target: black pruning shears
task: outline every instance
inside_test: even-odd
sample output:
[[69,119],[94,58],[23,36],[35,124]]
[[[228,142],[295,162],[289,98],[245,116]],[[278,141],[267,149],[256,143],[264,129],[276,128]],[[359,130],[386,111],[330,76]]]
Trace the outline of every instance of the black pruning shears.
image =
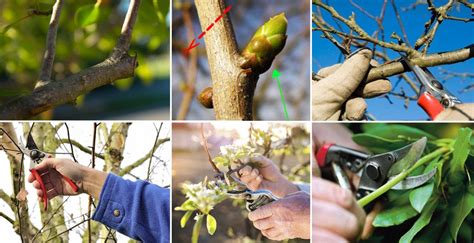
[[417,65],[413,65],[406,56],[402,55],[402,59],[414,74],[416,78],[420,84],[420,94],[416,103],[427,113],[431,120],[434,120],[440,113],[446,109],[454,106],[457,104],[463,103],[459,99],[447,90],[444,87],[433,75],[426,67],[421,67]]
[[[38,149],[38,147],[35,142],[31,134],[34,124],[31,128],[29,133],[27,137],[27,142],[26,147],[20,140],[20,147],[23,153],[31,159],[29,172],[31,172],[35,179],[40,185],[40,187],[43,193],[43,198],[42,196],[44,209],[46,211],[48,207],[48,199],[47,192],[42,176],[50,172],[46,171],[41,174],[38,170],[35,169],[35,166],[43,161],[43,159],[47,158],[48,154]],[[61,174],[62,178],[70,185],[74,192],[78,192],[78,186],[68,177]]]
[[254,211],[260,207],[266,205],[279,199],[279,198],[275,196],[268,190],[257,190],[253,191],[247,188],[247,186],[242,182],[234,175],[237,171],[230,171],[224,175],[225,183],[229,185],[236,184],[232,185],[237,187],[236,189],[227,191],[227,195],[232,198],[237,199],[242,199],[246,200],[246,209],[249,211]]
[[[339,185],[344,188],[352,191],[352,187],[344,170],[346,169],[360,176],[360,182],[358,186],[355,190],[355,196],[358,200],[376,190],[404,170],[412,166],[421,156],[426,146],[427,140],[425,136],[415,142],[396,150],[380,154],[370,154],[333,144],[325,144],[317,152],[316,157],[318,164],[321,168],[327,167],[331,167],[335,178]],[[428,182],[436,174],[436,168],[426,173],[418,176],[411,176],[406,178],[390,189],[395,190],[404,190],[418,187]]]

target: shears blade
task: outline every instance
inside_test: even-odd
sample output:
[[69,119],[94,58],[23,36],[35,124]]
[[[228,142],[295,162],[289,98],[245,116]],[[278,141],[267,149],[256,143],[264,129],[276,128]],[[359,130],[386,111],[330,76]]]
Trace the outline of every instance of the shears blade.
[[[423,185],[431,179],[436,173],[437,169],[432,169],[432,170],[426,173],[421,175],[408,177],[406,178],[402,181],[398,183],[393,187],[390,189],[397,190],[403,190],[412,189],[420,186]],[[389,180],[390,180],[394,179],[393,178],[392,176]]]
[[427,141],[427,137],[422,137],[417,141],[402,148],[401,148],[391,152],[396,157],[395,160],[396,161],[391,167],[388,172],[387,176],[390,177],[394,176],[411,167],[421,156],[426,146]]

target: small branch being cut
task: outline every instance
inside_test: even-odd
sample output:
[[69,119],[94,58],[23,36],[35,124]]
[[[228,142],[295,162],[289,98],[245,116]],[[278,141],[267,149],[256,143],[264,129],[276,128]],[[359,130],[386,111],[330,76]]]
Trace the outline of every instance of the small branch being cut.
[[211,166],[216,173],[221,174],[223,174],[222,173],[218,167],[217,167],[215,163],[212,159],[208,148],[207,140],[204,134],[204,131],[203,124],[201,124],[201,143],[204,148],[207,155],[208,156],[208,160]]
[[52,71],[54,62],[56,46],[56,39],[59,22],[60,17],[62,8],[64,4],[64,0],[56,0],[55,4],[54,4],[47,35],[46,45],[46,49],[44,54],[40,72],[39,79],[36,84],[35,89],[42,86],[51,80]]
[[[433,54],[424,56],[416,57],[410,60],[413,65],[418,65],[421,67],[426,67],[437,66],[447,64],[451,64],[465,61],[473,57],[474,57],[474,44],[461,49],[453,51]],[[390,62],[371,69],[368,75],[367,80],[368,82],[377,80],[382,78],[386,78],[395,75],[410,71],[409,67],[405,66],[401,61],[393,61],[395,62]]]

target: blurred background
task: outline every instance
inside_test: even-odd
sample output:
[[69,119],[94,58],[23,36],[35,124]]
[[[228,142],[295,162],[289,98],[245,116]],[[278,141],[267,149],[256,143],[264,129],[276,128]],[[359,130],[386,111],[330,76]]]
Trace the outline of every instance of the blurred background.
[[[389,36],[395,31],[399,36],[403,36],[393,5],[395,5],[404,27],[409,41],[412,47],[425,30],[425,24],[431,17],[431,13],[427,8],[426,1],[414,0],[397,1],[383,0],[366,1],[358,0],[328,0],[323,2],[333,7],[342,17],[347,18],[354,12],[356,21],[369,35],[377,35],[379,39],[383,38],[388,42],[397,42]],[[377,98],[367,99],[368,107],[368,112],[373,119],[380,120],[428,120],[426,113],[418,106],[413,98],[416,94],[404,79],[397,75],[390,78],[393,89],[391,94]],[[474,77],[474,62],[472,58],[464,62],[449,65],[445,65],[429,68],[436,78],[452,93],[465,103],[474,103],[473,83]],[[427,54],[457,50],[474,43],[474,35],[472,31],[474,25],[473,21],[467,22],[461,21],[445,20],[440,24],[434,39],[429,48]],[[322,37],[322,31],[313,31],[312,48],[312,71],[317,72],[322,68],[342,62],[345,58],[338,49],[328,40]],[[468,8],[456,2],[449,12],[449,16],[472,19],[472,13]],[[346,33],[351,33],[344,24],[337,24],[326,10],[318,10],[313,4],[312,9],[314,13],[321,13],[327,23]],[[400,54],[389,49],[384,49],[377,45],[376,50],[387,55],[390,60],[401,58]],[[439,7],[449,2],[444,0],[436,0],[432,3]],[[377,32],[378,24],[373,18],[379,18],[384,29]],[[408,77],[418,86],[419,84],[411,73],[407,73]],[[378,58],[379,63],[386,63],[384,59]],[[386,5],[384,14],[381,14],[384,4]],[[373,48],[372,43],[366,46]],[[406,97],[399,97],[400,93]],[[352,47],[352,52],[357,48]]]
[[[104,86],[78,98],[76,104],[65,104],[42,114],[38,119],[169,119],[169,74],[170,70],[169,43],[169,1],[159,1],[158,5],[150,1],[142,1],[134,30],[130,54],[137,55],[139,65],[135,71],[135,77],[116,81],[113,85]],[[55,1],[51,0],[9,0],[0,2],[0,105],[19,96],[30,94],[38,77],[45,46],[47,30],[50,18],[50,12]],[[53,80],[60,80],[87,67],[97,64],[108,57],[116,43],[129,4],[129,0],[98,0],[98,10],[97,21],[84,27],[76,16],[78,12],[93,8],[97,1],[88,1],[69,1],[64,4],[58,30],[56,56],[53,71]]]
[[[310,48],[310,21],[309,8],[310,2],[305,0],[261,0],[257,1],[247,0],[225,0],[227,6],[232,5],[232,8],[228,14],[231,19],[239,48],[243,49],[258,27],[264,23],[271,17],[284,11],[288,22],[287,33],[288,37],[285,47],[275,59],[271,68],[265,73],[260,76],[254,96],[254,115],[256,120],[284,120],[285,118],[277,83],[271,76],[273,69],[278,69],[281,74],[280,79],[290,120],[309,120],[309,104],[310,100],[309,83],[310,67],[308,55]],[[211,78],[204,43],[196,47],[198,54],[197,65],[198,69],[196,80],[187,80],[187,73],[191,64],[190,60],[183,55],[182,50],[188,47],[187,34],[188,29],[186,25],[192,25],[192,36],[197,37],[201,31],[197,13],[192,0],[173,0],[172,45],[173,71],[173,118],[176,119],[179,109],[182,104],[183,94],[191,82],[195,85],[194,97],[190,105],[190,109],[185,119],[204,120],[214,119],[214,111],[201,106],[195,97],[205,88],[211,86]],[[183,18],[183,14],[190,16],[190,22]]]
[[[281,149],[275,149],[270,152],[270,159],[279,167],[281,171],[291,182],[309,183],[310,177],[310,123],[289,123],[245,122],[215,122],[202,124],[203,129],[208,145],[211,158],[218,156],[221,151],[221,146],[245,144],[249,139],[249,133],[254,129],[272,137],[272,147],[284,144]],[[208,161],[207,154],[201,143],[201,123],[173,123],[172,130],[172,178],[173,182],[172,189],[172,228],[173,242],[190,242],[194,221],[192,216],[184,229],[180,225],[180,219],[184,215],[184,211],[175,211],[174,208],[181,205],[186,199],[181,191],[183,183],[199,183],[207,176],[208,180],[215,180],[215,174]],[[269,242],[252,224],[247,218],[247,211],[244,206],[244,200],[227,199],[221,203],[215,206],[211,212],[217,221],[217,229],[213,236],[208,234],[205,225],[201,228],[200,242]],[[300,240],[290,240],[290,242],[309,242]],[[258,143],[258,139],[254,137],[253,141]]]

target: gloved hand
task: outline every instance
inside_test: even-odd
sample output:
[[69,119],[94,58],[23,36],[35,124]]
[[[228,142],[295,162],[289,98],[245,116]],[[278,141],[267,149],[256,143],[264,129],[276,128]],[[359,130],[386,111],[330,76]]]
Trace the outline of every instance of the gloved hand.
[[435,121],[470,121],[474,120],[474,103],[467,103],[465,104],[459,104],[454,106],[454,107],[446,109],[437,116],[436,115]]
[[320,70],[316,75],[316,80],[312,80],[312,116],[313,120],[363,120],[367,105],[364,98],[372,98],[386,93],[391,90],[391,83],[386,79],[382,79],[366,83],[365,78],[370,69],[378,65],[376,61],[372,59],[372,51],[368,49],[360,49],[341,64],[337,64]]
[[260,167],[258,169],[247,166],[239,170],[240,180],[247,185],[247,187],[251,190],[265,189],[270,191],[276,196],[280,198],[284,197],[289,194],[295,192],[299,191],[298,187],[286,179],[280,172],[280,171],[273,162],[269,159],[263,156],[259,155],[248,159],[251,162],[257,163]]
[[310,226],[310,194],[300,191],[299,191],[269,204],[263,206],[252,212],[249,212],[248,217],[253,223],[254,226],[261,231],[263,235],[272,240],[281,240],[297,238],[308,239],[310,238],[311,231]]

